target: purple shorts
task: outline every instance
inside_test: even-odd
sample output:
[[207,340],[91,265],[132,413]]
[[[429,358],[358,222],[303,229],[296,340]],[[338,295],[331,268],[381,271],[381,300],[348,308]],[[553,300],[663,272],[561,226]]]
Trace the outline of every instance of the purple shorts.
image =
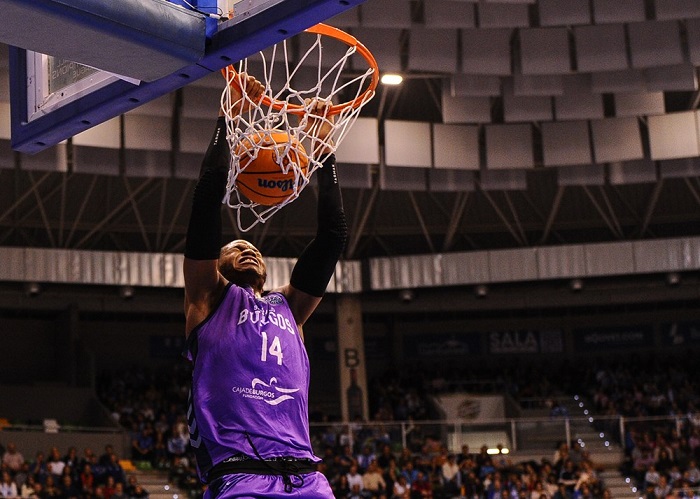
[[[244,474],[234,474],[226,475],[212,482],[207,489],[203,499],[251,499],[262,498],[285,499],[295,498],[314,499],[333,499],[334,495],[326,477],[320,472],[303,474],[303,485],[293,488],[291,492],[285,492],[285,487],[282,476],[276,475]],[[296,478],[292,477],[293,484],[297,485],[301,482]]]

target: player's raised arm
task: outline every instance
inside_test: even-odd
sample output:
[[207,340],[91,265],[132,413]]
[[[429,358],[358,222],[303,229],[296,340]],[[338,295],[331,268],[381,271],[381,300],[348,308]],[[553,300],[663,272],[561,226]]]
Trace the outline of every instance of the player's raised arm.
[[[213,309],[224,291],[227,282],[218,271],[218,261],[222,244],[221,202],[225,193],[228,174],[230,152],[227,140],[226,120],[220,112],[212,138],[203,160],[198,181],[194,191],[191,214],[187,233],[184,263],[186,334],[203,321]],[[247,95],[252,98],[257,98],[262,92],[262,86],[253,78],[241,73],[238,78],[245,82]],[[236,93],[241,103],[241,112],[245,111],[247,100],[243,99],[240,90],[234,85],[231,90]]]
[[[334,154],[330,154],[320,169],[316,172],[319,190],[317,212],[318,219],[316,236],[301,254],[292,272],[290,283],[281,290],[286,296],[298,325],[302,326],[318,305],[334,272],[336,264],[344,250],[347,237],[347,224],[342,202],[342,198],[337,176]],[[307,130],[320,139],[320,147],[311,152],[316,156],[327,154],[326,138],[332,130],[331,118],[327,114],[329,103],[316,101],[311,112],[319,118],[310,117]]]

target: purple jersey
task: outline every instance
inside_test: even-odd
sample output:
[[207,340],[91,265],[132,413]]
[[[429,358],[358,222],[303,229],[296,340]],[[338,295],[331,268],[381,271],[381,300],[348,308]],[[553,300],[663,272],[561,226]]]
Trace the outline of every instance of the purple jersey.
[[256,454],[246,437],[246,431],[263,460],[275,457],[291,457],[318,460],[313,454],[309,436],[308,415],[309,360],[302,339],[285,297],[279,293],[271,293],[258,299],[251,289],[230,284],[217,308],[206,320],[192,331],[188,339],[188,357],[193,363],[193,375],[188,414],[191,443],[194,449],[201,479],[205,482],[212,467],[227,458],[237,454],[243,454],[256,459]]

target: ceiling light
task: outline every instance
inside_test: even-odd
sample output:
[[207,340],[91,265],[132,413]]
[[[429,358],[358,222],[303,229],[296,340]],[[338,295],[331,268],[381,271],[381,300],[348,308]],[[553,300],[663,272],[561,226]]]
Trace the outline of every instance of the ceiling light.
[[134,297],[135,291],[134,287],[130,286],[122,286],[119,290],[119,295],[122,299],[126,300],[130,300]]
[[576,278],[576,279],[571,280],[570,285],[571,290],[575,292],[580,292],[583,288],[583,281],[580,279]]
[[32,297],[38,296],[39,295],[41,291],[41,287],[39,283],[35,282],[27,282],[24,286],[24,290],[27,296]]
[[475,291],[476,296],[479,298],[484,298],[487,296],[488,292],[488,287],[485,285],[481,284],[481,285],[476,286]]
[[388,73],[381,76],[381,83],[387,85],[398,85],[402,83],[403,79],[402,75],[396,74]]
[[399,295],[400,300],[404,303],[408,303],[412,302],[415,298],[415,293],[413,290],[409,289],[404,289],[400,290]]
[[680,274],[676,272],[671,272],[666,275],[667,280],[667,284],[670,286],[675,286],[679,284],[680,282]]

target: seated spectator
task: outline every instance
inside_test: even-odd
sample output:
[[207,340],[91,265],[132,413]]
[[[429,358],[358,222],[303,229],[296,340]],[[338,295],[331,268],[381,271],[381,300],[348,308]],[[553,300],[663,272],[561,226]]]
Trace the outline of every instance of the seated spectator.
[[83,454],[78,460],[78,468],[81,472],[83,470],[85,465],[87,464],[91,464],[94,454],[91,448],[87,447],[83,450]]
[[447,460],[441,467],[441,473],[443,485],[446,494],[458,495],[461,489],[461,478],[460,469],[456,461],[456,456],[452,454],[447,455]]
[[654,495],[658,498],[665,498],[671,493],[672,489],[671,485],[669,484],[665,475],[661,475],[657,484],[653,489]]
[[176,456],[181,457],[186,453],[189,442],[189,435],[187,432],[186,428],[181,425],[174,425],[172,434],[167,441],[167,451],[171,457]]
[[412,487],[413,482],[417,481],[418,474],[418,470],[415,469],[412,461],[408,461],[401,471],[400,476],[405,476],[408,487]]
[[83,495],[92,495],[94,491],[95,482],[95,478],[92,472],[90,465],[86,463],[83,467],[83,469],[79,476],[81,490]]
[[534,487],[531,492],[529,496],[525,496],[530,499],[551,499],[551,497],[544,488],[542,481],[538,480],[534,483]]
[[688,467],[684,474],[684,477],[692,488],[700,484],[700,468],[698,468],[696,460],[690,460]]
[[99,486],[103,486],[106,482],[108,474],[107,466],[100,463],[99,458],[95,455],[92,456],[92,461],[89,465],[91,469],[91,472],[94,478],[94,484],[95,490]]
[[474,469],[471,469],[467,471],[467,474],[463,473],[462,479],[462,483],[464,488],[464,494],[468,497],[480,496],[483,493],[484,487],[483,483],[476,473]]
[[331,482],[333,492],[335,498],[343,498],[347,497],[350,493],[350,489],[347,478],[347,474],[340,474],[337,479]]
[[350,445],[344,445],[340,454],[338,455],[337,464],[340,473],[347,474],[350,470],[351,466],[355,464],[355,459],[353,458],[351,449]]
[[35,478],[38,483],[45,484],[46,478],[49,474],[47,464],[45,461],[44,454],[43,452],[37,452],[34,462],[30,464],[30,472]]
[[47,499],[49,496],[41,482],[35,482],[34,485],[34,489],[33,494],[32,494],[27,497],[42,499]]
[[560,470],[564,463],[569,457],[569,445],[565,442],[561,442],[557,447],[557,449],[554,454],[552,458],[552,462],[554,467]]
[[153,458],[152,462],[154,467],[157,469],[166,469],[168,466],[168,456],[165,433],[162,430],[154,429],[154,445]]
[[77,450],[74,446],[70,446],[66,454],[62,459],[65,464],[70,467],[74,470],[79,470],[83,468],[79,467],[80,461],[78,457]]
[[677,494],[677,497],[682,498],[693,499],[697,499],[700,495],[698,492],[694,491],[690,484],[686,482],[684,482],[681,487]]
[[473,457],[470,453],[468,445],[462,445],[461,450],[457,455],[457,464],[461,465],[462,463],[463,462]]
[[397,461],[391,449],[391,444],[385,444],[380,447],[381,449],[380,453],[377,457],[377,464],[381,469],[386,470],[389,466],[391,461]]
[[375,460],[373,460],[369,465],[367,470],[362,477],[364,496],[373,498],[386,499],[386,493],[387,485]]
[[573,499],[573,495],[567,488],[564,483],[559,483],[557,487],[557,491],[552,495],[552,499]]
[[356,484],[350,488],[350,492],[347,494],[346,498],[349,499],[364,499],[359,485],[357,484]]
[[81,491],[79,487],[73,481],[69,474],[64,474],[62,478],[60,489],[60,495],[61,499],[77,499],[81,497]]
[[361,474],[365,473],[372,461],[376,461],[376,456],[372,450],[371,445],[364,445],[361,452],[356,456],[355,461],[357,463],[358,471]]
[[26,481],[21,485],[19,489],[19,493],[20,497],[24,498],[35,497],[35,483],[36,485],[35,479],[33,475],[29,475]]
[[120,463],[117,455],[114,453],[110,455],[110,460],[105,467],[107,476],[113,478],[116,483],[125,483],[125,474],[123,468]]
[[581,462],[581,469],[578,475],[578,479],[573,491],[575,492],[581,489],[585,486],[592,493],[599,493],[601,489],[601,483],[598,474],[589,460],[585,460]]
[[564,464],[560,472],[558,479],[558,484],[564,484],[569,494],[573,494],[575,486],[578,481],[578,475],[577,471],[574,467],[573,461],[567,459]]
[[400,472],[395,459],[391,459],[387,467],[383,469],[383,477],[385,481],[386,485],[386,490],[389,497],[391,497],[395,482],[399,480]]
[[138,431],[133,435],[131,447],[132,451],[132,459],[135,461],[143,461],[152,462],[154,454],[154,450],[155,442],[151,426],[146,424],[140,431]]
[[19,471],[15,473],[14,477],[14,481],[19,489],[23,488],[22,487],[32,475],[29,468],[29,463],[25,461],[22,465]]
[[410,487],[407,482],[405,476],[399,474],[399,476],[393,487],[393,494],[392,499],[410,499]]
[[18,492],[17,487],[9,471],[6,470],[2,472],[0,484],[0,496],[4,498],[13,498],[18,497]]
[[142,485],[138,484],[137,484],[134,491],[132,495],[129,495],[130,499],[144,499],[149,497],[149,493],[148,492]]
[[53,474],[49,473],[46,477],[45,484],[44,482],[43,486],[45,493],[48,497],[54,498],[60,496],[61,492],[57,485]]
[[499,476],[494,476],[493,480],[486,488],[486,499],[500,499],[503,491],[509,490],[504,485]]
[[650,465],[644,476],[644,487],[645,489],[650,486],[655,487],[659,483],[661,478],[661,474],[656,470],[654,465]]
[[18,451],[14,442],[8,442],[6,449],[2,456],[2,464],[4,468],[10,471],[11,475],[13,475],[20,471],[21,468],[25,461],[23,455]]
[[633,470],[639,484],[646,488],[645,481],[645,476],[649,469],[653,467],[655,463],[653,456],[649,448],[644,448],[641,452],[640,456],[634,461]]
[[682,480],[683,476],[678,466],[674,464],[669,471],[668,469],[667,476],[669,484],[674,488],[680,488],[682,484]]
[[352,493],[354,489],[357,486],[359,492],[361,492],[363,488],[363,480],[362,475],[359,474],[357,464],[350,465],[350,470],[346,475],[349,487]]
[[116,482],[113,476],[108,475],[105,483],[103,487],[103,494],[106,499],[111,499],[111,498],[115,491]]
[[551,401],[550,416],[552,418],[568,417],[568,410],[555,399]]
[[119,482],[116,482],[114,492],[111,497],[113,499],[128,499],[129,496],[125,494],[124,488],[124,484]]
[[557,477],[554,473],[550,473],[547,477],[544,483],[544,487],[546,492],[549,497],[553,497],[559,491],[560,487],[557,481]]
[[674,462],[667,450],[663,449],[658,453],[658,459],[656,460],[655,467],[659,472],[663,474],[668,473],[670,469],[674,466]]
[[49,472],[53,475],[55,479],[59,479],[63,474],[65,463],[57,447],[52,447],[49,452],[47,460],[47,468]]
[[115,453],[113,445],[109,444],[107,444],[104,449],[104,453],[99,457],[99,463],[104,466],[106,466],[111,462],[112,458],[111,456]]
[[433,491],[431,482],[428,476],[422,471],[418,471],[416,478],[411,485],[411,499],[433,499]]

